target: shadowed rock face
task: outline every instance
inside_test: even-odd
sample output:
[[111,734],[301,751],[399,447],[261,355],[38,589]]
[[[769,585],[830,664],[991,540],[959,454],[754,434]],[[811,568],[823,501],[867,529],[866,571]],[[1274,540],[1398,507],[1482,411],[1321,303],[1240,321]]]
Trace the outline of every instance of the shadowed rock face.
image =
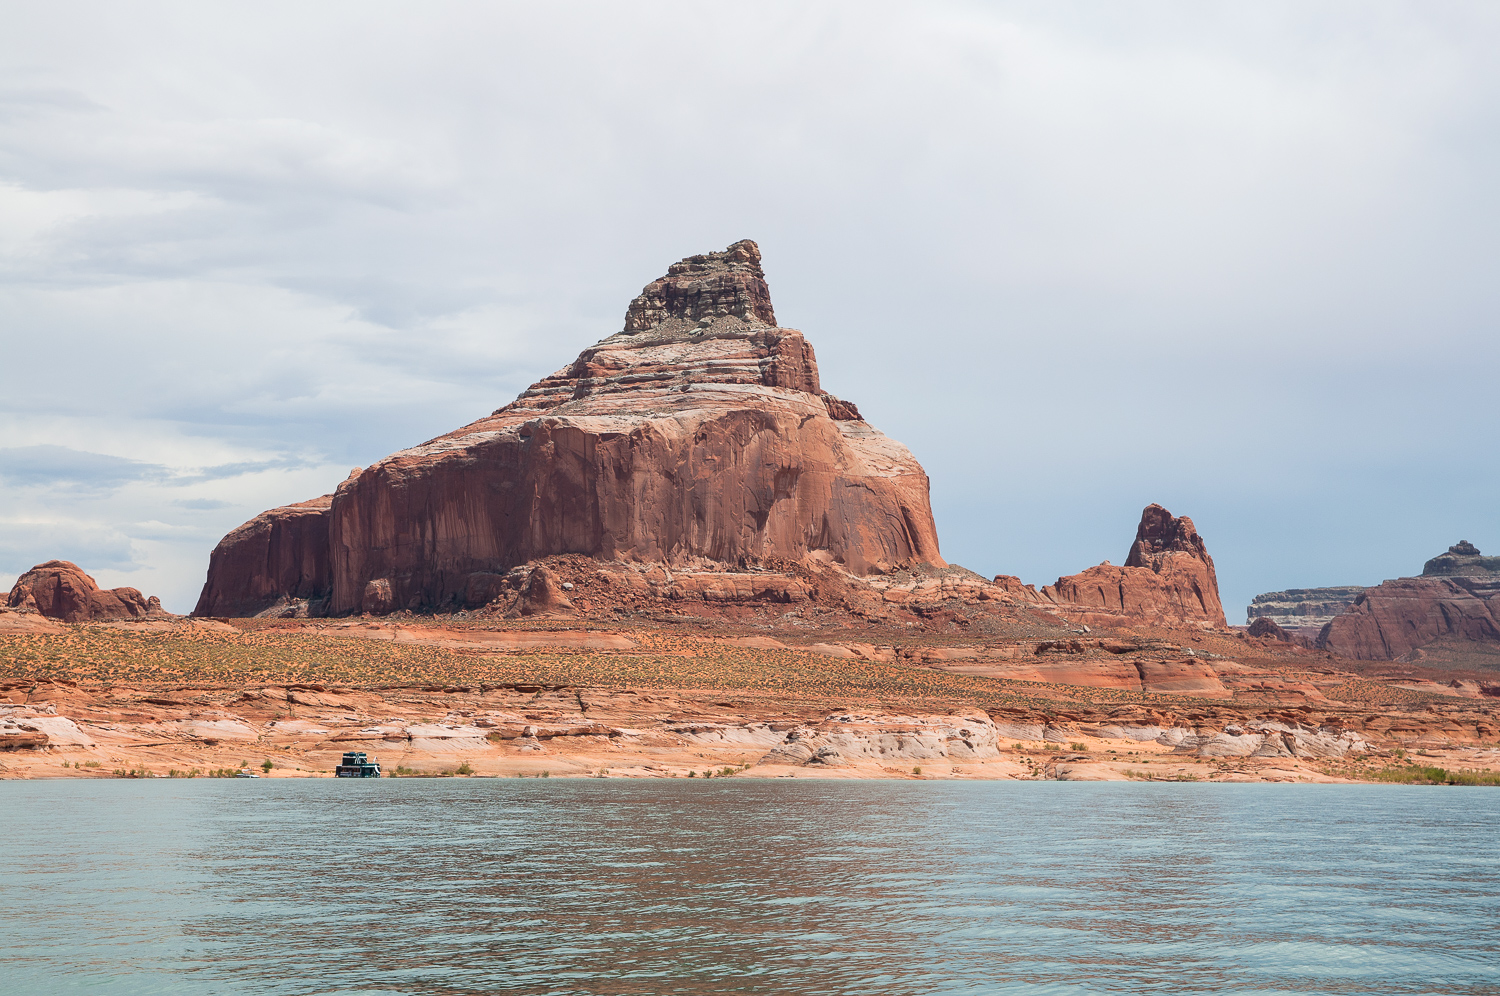
[[54,560],[34,567],[19,578],[7,597],[7,607],[35,610],[43,616],[72,623],[137,619],[164,614],[157,596],[146,597],[135,588],[100,589],[94,579],[71,562]]
[[473,574],[488,575],[555,554],[582,553],[604,560],[655,562],[678,566],[778,558],[838,563],[855,574],[912,560],[943,567],[929,502],[927,476],[908,450],[862,421],[855,406],[822,393],[814,352],[799,331],[776,327],[756,244],[748,241],[676,264],[631,303],[624,331],[605,339],[486,418],[380,461],[342,483],[324,509],[293,515],[289,508],[268,512],[225,538],[216,554],[197,614],[247,614],[301,590],[322,591],[316,557],[306,557],[326,526],[328,612],[381,612],[463,603]]
[[1153,504],[1145,508],[1124,567],[1102,564],[1075,575],[1059,578],[1057,582],[1041,589],[1040,596],[1047,601],[1100,610],[1159,625],[1198,623],[1223,627],[1227,625],[1219,595],[1214,564],[1189,517],[1175,517],[1161,506]]
[[325,599],[331,590],[328,554],[328,513],[332,505],[332,494],[264,512],[225,536],[211,554],[208,578],[193,615],[251,616],[281,602],[298,599]]

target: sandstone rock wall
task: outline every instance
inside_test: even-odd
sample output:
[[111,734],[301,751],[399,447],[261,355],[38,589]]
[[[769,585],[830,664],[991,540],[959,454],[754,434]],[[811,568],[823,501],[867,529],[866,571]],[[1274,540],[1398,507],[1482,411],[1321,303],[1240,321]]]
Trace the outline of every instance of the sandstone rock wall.
[[297,599],[325,599],[331,591],[328,549],[329,523],[332,495],[263,512],[224,537],[211,554],[208,578],[193,614],[197,615],[252,616],[278,604]]
[[1395,660],[1442,639],[1493,645],[1500,644],[1500,578],[1460,577],[1423,577],[1392,580],[1364,591],[1349,609],[1329,622],[1319,634],[1318,646],[1343,657],[1365,660]]

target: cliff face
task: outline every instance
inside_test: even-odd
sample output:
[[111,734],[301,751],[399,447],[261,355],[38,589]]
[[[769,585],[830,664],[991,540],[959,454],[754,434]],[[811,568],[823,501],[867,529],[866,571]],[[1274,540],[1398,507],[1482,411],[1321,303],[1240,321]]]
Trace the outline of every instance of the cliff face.
[[1339,586],[1313,589],[1289,589],[1285,591],[1265,593],[1255,596],[1247,610],[1247,623],[1253,623],[1258,619],[1265,618],[1286,629],[1321,627],[1346,610],[1366,589],[1362,586]]
[[1227,625],[1218,591],[1215,567],[1204,542],[1189,517],[1175,517],[1160,505],[1153,504],[1145,508],[1124,567],[1104,563],[1040,589],[1044,600],[1091,608],[1157,625],[1204,624],[1222,627]]
[[1330,621],[1319,634],[1318,646],[1346,658],[1369,660],[1392,660],[1405,657],[1436,642],[1475,644],[1492,649],[1500,645],[1500,577],[1421,577],[1392,580],[1365,591],[1347,611]]
[[[486,418],[380,461],[343,482],[319,515],[292,516],[278,509],[246,524],[219,544],[197,614],[244,614],[300,592],[328,590],[330,613],[447,607],[463,601],[465,591],[517,565],[562,553],[684,566],[775,558],[832,562],[858,574],[912,560],[943,567],[929,502],[927,476],[908,450],[861,420],[856,407],[821,392],[814,352],[799,331],[776,327],[756,245],[749,241],[677,263],[630,304],[624,327]],[[313,553],[326,521],[327,586]]]
[[53,560],[37,566],[20,576],[8,595],[6,607],[33,610],[47,617],[73,623],[137,619],[165,615],[156,596],[145,597],[135,588],[101,589],[92,577],[70,562]]
[[225,536],[211,554],[208,578],[193,615],[251,616],[281,602],[297,599],[325,600],[331,591],[328,554],[329,516],[333,496],[326,495],[316,499],[266,511]]

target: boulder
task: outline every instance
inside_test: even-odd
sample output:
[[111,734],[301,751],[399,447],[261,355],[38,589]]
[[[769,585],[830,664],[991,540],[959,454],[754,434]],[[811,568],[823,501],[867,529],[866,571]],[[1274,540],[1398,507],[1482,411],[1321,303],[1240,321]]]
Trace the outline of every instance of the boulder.
[[1075,575],[1063,577],[1040,591],[1040,598],[1085,618],[1108,623],[1112,617],[1158,625],[1198,624],[1225,627],[1227,623],[1219,596],[1214,563],[1189,517],[1175,517],[1159,504],[1145,507],[1137,532],[1123,568],[1105,563]]
[[34,611],[46,617],[72,623],[140,619],[166,616],[156,595],[147,597],[134,588],[101,589],[93,578],[71,562],[55,560],[35,566],[19,577],[7,597],[7,607]]
[[[743,240],[724,251],[686,258],[644,289],[627,310],[624,330],[585,350],[573,363],[537,383],[504,408],[439,438],[393,455],[355,474],[293,526],[289,507],[264,514],[224,538],[216,552],[196,615],[239,614],[260,604],[327,591],[332,614],[455,607],[488,595],[489,576],[557,554],[580,553],[605,561],[657,563],[674,567],[782,560],[835,564],[857,575],[907,562],[942,566],[925,473],[909,451],[859,418],[857,407],[822,393],[813,349],[799,331],[776,326],[757,245]],[[315,548],[326,550],[326,576]]]

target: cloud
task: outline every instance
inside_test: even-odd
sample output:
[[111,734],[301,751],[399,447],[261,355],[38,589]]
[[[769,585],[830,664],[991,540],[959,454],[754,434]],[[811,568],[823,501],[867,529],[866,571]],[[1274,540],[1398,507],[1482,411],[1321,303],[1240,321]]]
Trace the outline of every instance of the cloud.
[[166,479],[170,472],[162,466],[105,454],[86,452],[55,445],[38,445],[0,449],[0,482],[15,487],[43,487],[58,490],[87,493],[108,493],[129,482]]
[[232,503],[222,500],[201,498],[199,499],[176,499],[171,503],[177,507],[197,511],[213,511],[232,507]]

